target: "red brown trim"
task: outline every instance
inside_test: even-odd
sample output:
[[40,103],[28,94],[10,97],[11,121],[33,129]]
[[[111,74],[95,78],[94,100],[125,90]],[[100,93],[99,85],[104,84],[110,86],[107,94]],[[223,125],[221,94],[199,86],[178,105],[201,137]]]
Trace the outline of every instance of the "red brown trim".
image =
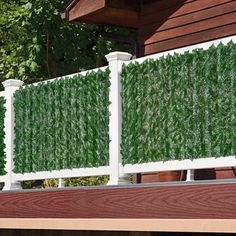
[[12,192],[0,192],[0,218],[129,218],[186,219],[199,219],[203,218],[220,219],[236,219],[236,183],[226,184],[199,184],[189,185],[185,184],[175,186],[163,185],[125,187],[115,187],[93,188],[62,190],[46,190],[34,191]]

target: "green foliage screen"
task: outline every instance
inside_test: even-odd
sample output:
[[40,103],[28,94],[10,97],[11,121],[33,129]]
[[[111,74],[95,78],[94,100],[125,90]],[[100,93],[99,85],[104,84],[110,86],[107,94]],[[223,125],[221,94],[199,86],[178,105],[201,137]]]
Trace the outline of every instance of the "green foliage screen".
[[216,48],[212,47],[206,51],[202,50],[196,50],[192,53],[163,57],[158,60],[148,60],[141,64],[137,63],[133,63],[123,68],[122,77],[123,116],[122,139],[122,148],[123,162],[127,164],[174,160],[192,159],[208,157],[215,157],[232,155],[236,155],[236,45],[231,42],[226,46],[220,45]]
[[5,99],[2,97],[0,97],[0,175],[5,175],[5,146],[4,139],[5,135],[4,128],[4,121],[6,108],[5,107]]
[[28,86],[18,90],[15,94],[15,102],[14,104],[16,117],[15,128],[15,167],[14,172],[19,173],[24,173],[40,171],[103,166],[108,165],[109,127],[109,113],[108,109],[109,101],[109,70],[104,72],[100,71],[91,73],[84,76],[76,76],[72,78],[63,79],[52,82],[39,84],[38,86]]

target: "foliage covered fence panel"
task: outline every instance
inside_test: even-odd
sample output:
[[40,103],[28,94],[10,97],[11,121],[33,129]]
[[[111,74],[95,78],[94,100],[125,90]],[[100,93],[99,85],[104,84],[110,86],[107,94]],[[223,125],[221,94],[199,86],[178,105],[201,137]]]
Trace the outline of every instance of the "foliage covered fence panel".
[[123,52],[115,52],[107,55],[108,67],[94,70],[27,86],[22,86],[22,82],[18,80],[10,80],[3,82],[5,88],[4,98],[0,98],[0,171],[2,175],[0,181],[5,183],[4,190],[20,189],[19,181],[52,178],[62,178],[109,175],[109,185],[126,184],[130,182],[129,174],[159,171],[188,169],[188,181],[193,170],[198,169],[236,166],[236,120],[236,36],[209,42],[158,54],[130,61],[131,55]]
[[163,57],[158,60],[148,60],[142,63],[132,63],[123,68],[122,77],[122,86],[123,90],[122,94],[123,114],[122,145],[123,164],[131,164],[161,161],[193,159],[212,157],[235,156],[236,150],[236,45],[232,42],[225,46],[222,44],[216,47],[212,47],[207,50],[197,49],[191,53],[177,54],[171,56]]
[[15,165],[14,170],[15,173],[25,173],[89,167],[109,166],[109,160],[108,154],[109,146],[109,112],[108,108],[109,104],[109,72],[107,68],[105,71],[91,72],[84,76],[77,75],[72,78],[59,79],[48,83],[41,83],[36,86],[33,85],[24,87],[16,91],[15,96],[14,108],[15,112],[15,152],[14,161]]

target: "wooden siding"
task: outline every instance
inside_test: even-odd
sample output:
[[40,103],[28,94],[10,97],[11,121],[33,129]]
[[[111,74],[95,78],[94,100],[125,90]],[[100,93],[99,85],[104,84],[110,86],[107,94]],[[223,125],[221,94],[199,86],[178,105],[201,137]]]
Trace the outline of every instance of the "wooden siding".
[[139,35],[139,42],[141,46],[141,55],[147,55],[163,51],[195,44],[220,38],[236,34],[236,0],[177,0],[173,5],[173,0],[156,0],[145,3],[141,9]]
[[158,184],[148,185],[136,185],[129,187],[114,187],[53,190],[28,191],[10,192],[0,192],[0,218],[112,218],[159,219],[236,219],[236,183],[207,184],[199,182],[195,184],[179,184],[171,185],[167,184],[163,185]]

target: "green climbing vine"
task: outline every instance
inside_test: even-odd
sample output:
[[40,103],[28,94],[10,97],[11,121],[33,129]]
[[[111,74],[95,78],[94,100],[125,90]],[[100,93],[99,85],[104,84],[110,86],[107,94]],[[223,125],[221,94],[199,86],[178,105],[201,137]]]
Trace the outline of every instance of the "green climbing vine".
[[42,83],[37,86],[32,85],[21,88],[15,94],[15,101],[14,105],[16,117],[15,126],[15,167],[14,172],[19,173],[26,173],[40,171],[46,171],[87,167],[107,166],[109,161],[108,155],[109,137],[109,113],[108,109],[109,101],[109,70],[104,72],[100,71],[89,73],[84,76],[75,76],[72,78],[66,78],[47,83]]
[[236,45],[231,42],[225,46],[221,44],[216,47],[212,46],[210,49],[206,50],[197,49],[191,53],[180,54],[176,54],[172,56],[163,57],[158,60],[147,60],[140,64],[136,62],[124,67],[122,74],[123,120],[122,133],[122,148],[123,162],[132,164],[159,161],[191,159],[210,157],[216,157],[234,155],[236,154]]
[[5,136],[4,127],[4,121],[6,108],[5,107],[5,99],[2,97],[0,97],[0,174],[1,176],[6,174],[5,169],[5,162],[6,164],[5,157],[5,145],[4,140]]

